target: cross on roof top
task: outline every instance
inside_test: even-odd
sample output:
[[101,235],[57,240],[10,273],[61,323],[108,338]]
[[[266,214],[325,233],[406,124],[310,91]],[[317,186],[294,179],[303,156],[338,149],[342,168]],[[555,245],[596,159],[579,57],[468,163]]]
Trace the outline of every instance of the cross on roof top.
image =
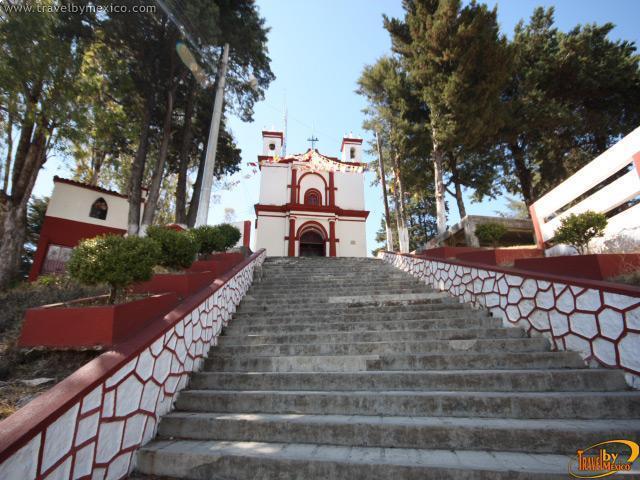
[[312,134],[312,136],[306,140],[310,142],[311,142],[311,148],[314,149],[315,149],[315,143],[318,142],[318,138],[316,137]]

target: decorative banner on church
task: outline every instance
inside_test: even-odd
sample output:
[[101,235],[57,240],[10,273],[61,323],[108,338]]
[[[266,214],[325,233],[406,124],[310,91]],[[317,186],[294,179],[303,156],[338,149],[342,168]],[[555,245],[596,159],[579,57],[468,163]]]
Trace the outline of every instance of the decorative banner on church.
[[297,167],[301,171],[319,172],[320,171],[330,171],[356,173],[362,173],[364,168],[361,164],[355,164],[343,163],[324,156],[314,150],[310,150],[305,153],[284,158],[277,155],[274,155],[273,159],[268,162],[273,163],[278,163],[284,160],[293,160],[304,164]]

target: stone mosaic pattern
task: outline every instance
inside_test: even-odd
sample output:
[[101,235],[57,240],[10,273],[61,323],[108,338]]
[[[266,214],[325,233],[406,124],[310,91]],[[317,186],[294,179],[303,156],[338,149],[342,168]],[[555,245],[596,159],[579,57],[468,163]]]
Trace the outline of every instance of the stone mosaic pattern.
[[635,388],[640,388],[640,296],[627,296],[601,289],[589,288],[553,281],[547,281],[485,269],[458,265],[442,261],[407,256],[385,252],[378,255],[381,259],[418,278],[434,289],[447,292],[464,302],[489,309],[493,315],[502,319],[505,325],[524,328],[531,335],[541,334],[550,339],[553,349],[578,351],[588,364],[622,368],[628,383]]
[[126,364],[81,398],[3,463],[0,467],[0,479],[41,480],[67,480],[71,479],[114,480],[124,479],[132,468],[136,450],[154,437],[159,419],[171,409],[179,391],[185,387],[191,372],[199,369],[210,348],[216,345],[222,327],[226,325],[251,284],[255,265],[261,265],[267,255],[263,253],[160,337],[129,360]]

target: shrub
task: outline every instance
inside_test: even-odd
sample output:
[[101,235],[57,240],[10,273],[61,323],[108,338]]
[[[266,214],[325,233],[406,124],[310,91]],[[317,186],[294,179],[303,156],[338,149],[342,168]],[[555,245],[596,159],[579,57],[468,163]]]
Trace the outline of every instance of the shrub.
[[238,228],[229,224],[222,224],[218,226],[222,239],[221,243],[219,247],[219,251],[225,251],[230,248],[231,248],[238,242],[241,237],[241,234]]
[[85,285],[96,285],[106,283],[110,288],[109,304],[113,304],[120,291],[133,283],[149,280],[153,272],[153,267],[157,264],[160,257],[160,248],[157,242],[149,238],[131,237],[124,237],[116,235],[104,235],[82,241],[73,251],[67,266],[68,271],[72,278]]
[[584,254],[585,250],[588,250],[588,244],[594,238],[603,236],[607,223],[606,215],[592,211],[587,211],[578,215],[572,214],[562,219],[560,227],[556,231],[553,241],[558,244],[567,244],[572,246],[577,250],[579,254]]
[[147,230],[147,236],[157,242],[160,246],[160,258],[158,264],[172,270],[178,270],[190,267],[193,262],[198,251],[199,244],[192,235],[184,231],[178,231],[161,226],[150,226]]
[[507,228],[503,225],[499,223],[486,223],[477,226],[475,232],[476,235],[482,244],[491,244],[495,248],[497,247],[500,241],[504,236],[507,232]]
[[193,236],[199,244],[199,248],[198,252],[203,255],[209,254],[217,250],[222,243],[222,236],[219,228],[217,227],[207,225],[203,225],[190,231]]
[[214,252],[223,252],[234,246],[237,243],[241,236],[239,229],[229,224],[220,224],[222,225],[212,226],[205,225],[191,230],[192,234],[197,240],[200,247],[198,252],[204,255]]

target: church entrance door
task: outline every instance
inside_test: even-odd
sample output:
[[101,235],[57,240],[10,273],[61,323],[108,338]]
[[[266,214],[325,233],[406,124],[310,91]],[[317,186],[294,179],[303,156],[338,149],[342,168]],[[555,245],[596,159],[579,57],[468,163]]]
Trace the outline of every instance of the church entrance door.
[[325,242],[323,236],[315,230],[308,230],[302,234],[300,238],[300,249],[299,256],[311,256],[322,257],[326,255],[325,250]]

